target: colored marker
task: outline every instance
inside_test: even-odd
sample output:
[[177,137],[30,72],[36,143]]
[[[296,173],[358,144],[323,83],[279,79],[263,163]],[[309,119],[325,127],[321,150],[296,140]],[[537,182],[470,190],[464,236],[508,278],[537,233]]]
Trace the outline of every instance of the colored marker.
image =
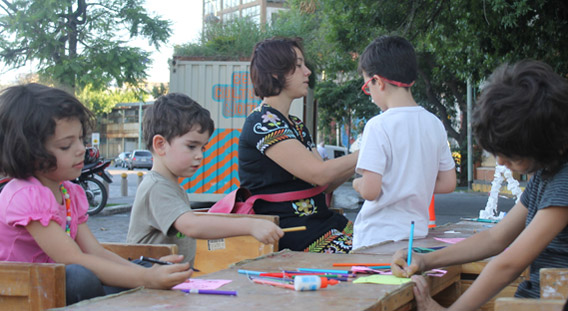
[[407,258],[407,265],[410,266],[412,258],[412,247],[413,243],[414,227],[414,221],[411,221],[410,233],[409,240],[409,244]]
[[265,280],[263,279],[254,278],[251,280],[255,283],[260,284],[273,285],[271,286],[286,288],[294,290],[294,285],[276,282],[274,281]]
[[491,223],[497,223],[498,221],[499,220],[494,220],[481,218],[478,218],[474,220],[478,222]]
[[348,274],[351,273],[347,270],[337,270],[319,269],[301,268],[296,269],[301,272],[317,272],[335,274]]
[[140,258],[141,261],[144,261],[156,264],[163,265],[171,265],[173,264],[172,262],[162,261],[154,258],[142,256]]
[[303,231],[307,229],[306,226],[296,226],[298,227],[294,227],[282,228],[283,232],[288,232]]
[[232,291],[216,290],[196,289],[182,289],[183,292],[191,294],[201,294],[220,295],[224,295],[237,296],[237,291]]
[[[140,258],[141,261],[144,261],[156,264],[163,265],[170,265],[174,264],[174,263],[166,261],[162,261],[154,258],[142,256]],[[199,270],[194,267],[190,268],[195,272],[200,272],[200,270]]]
[[238,272],[239,274],[252,275],[256,276],[260,276],[260,274],[268,273],[267,272],[255,271],[251,270],[247,270],[239,269]]
[[390,263],[333,263],[333,266],[390,266]]

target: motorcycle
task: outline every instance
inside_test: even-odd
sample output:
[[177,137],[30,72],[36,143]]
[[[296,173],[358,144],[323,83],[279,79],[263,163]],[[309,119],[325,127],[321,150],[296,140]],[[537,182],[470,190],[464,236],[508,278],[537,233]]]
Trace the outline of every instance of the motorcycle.
[[[99,151],[95,148],[89,147],[85,155],[85,163],[80,176],[71,182],[73,182],[80,185],[84,190],[89,204],[88,213],[90,215],[94,215],[100,212],[106,205],[108,198],[108,194],[107,187],[97,178],[94,176],[98,176],[108,183],[112,183],[112,176],[104,170],[110,165],[111,160],[103,160],[99,158]],[[0,192],[4,187],[11,179],[8,177],[0,178]]]
[[111,160],[104,160],[99,158],[99,150],[93,147],[89,147],[86,151],[85,156],[84,166],[79,177],[72,182],[80,185],[85,191],[89,205],[88,211],[88,215],[94,215],[100,213],[106,205],[108,198],[108,189],[101,180],[94,176],[98,176],[108,183],[112,183],[112,176],[105,169],[110,166]]

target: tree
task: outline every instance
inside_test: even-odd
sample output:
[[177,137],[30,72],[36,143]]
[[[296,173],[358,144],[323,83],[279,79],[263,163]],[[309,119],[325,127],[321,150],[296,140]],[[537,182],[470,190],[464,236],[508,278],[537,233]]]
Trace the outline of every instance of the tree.
[[[399,1],[351,0],[317,1],[318,8],[324,12],[327,32],[326,39],[335,43],[339,53],[334,55],[334,59],[326,64],[328,71],[355,72],[357,59],[352,56],[362,52],[367,44],[375,37],[386,34],[398,34],[410,40],[416,48],[419,62],[419,77],[413,90],[413,95],[418,102],[437,115],[445,125],[449,137],[458,143],[465,160],[466,140],[466,82],[469,77],[474,86],[480,86],[487,75],[503,62],[514,62],[524,58],[540,59],[549,63],[561,74],[568,74],[568,56],[565,52],[568,47],[568,4],[560,0],[518,0],[514,1],[498,0],[436,0]],[[462,167],[468,164],[462,161]]]
[[169,86],[164,84],[165,83],[160,83],[160,85],[158,86],[153,86],[151,92],[150,92],[153,98],[155,99],[162,95],[163,95],[167,94],[169,90]]
[[139,48],[127,46],[129,40],[138,37],[149,39],[150,44],[158,47],[168,39],[171,33],[169,21],[163,20],[158,16],[150,16],[143,7],[144,0],[107,0],[103,1],[75,0],[58,0],[40,1],[18,0],[0,2],[0,56],[8,66],[18,68],[33,60],[38,61],[40,73],[60,86],[73,90],[77,87],[81,89],[88,84],[95,89],[99,89],[114,81],[119,87],[124,84],[135,85],[147,76],[146,69],[150,64],[149,53]]
[[144,101],[147,99],[148,95],[137,89],[132,88],[128,89],[100,90],[93,88],[89,83],[78,92],[77,96],[82,103],[94,113],[97,115],[102,115],[111,112],[112,108],[114,108],[117,103],[130,103]]

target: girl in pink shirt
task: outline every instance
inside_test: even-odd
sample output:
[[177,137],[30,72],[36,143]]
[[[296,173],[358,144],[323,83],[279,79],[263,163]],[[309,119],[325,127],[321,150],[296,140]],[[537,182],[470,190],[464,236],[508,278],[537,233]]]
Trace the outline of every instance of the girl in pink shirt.
[[[141,286],[152,288],[167,289],[188,279],[191,274],[188,263],[145,268],[130,262],[107,250],[100,245],[86,224],[88,203],[83,189],[70,181],[81,175],[85,153],[84,138],[92,123],[93,115],[73,96],[61,90],[37,84],[26,84],[5,89],[0,94],[0,174],[13,178],[0,193],[0,261],[12,261],[46,263],[53,262],[66,264],[66,290],[67,304],[117,291],[117,288],[131,288]],[[162,259],[180,263],[181,256],[169,256]]]

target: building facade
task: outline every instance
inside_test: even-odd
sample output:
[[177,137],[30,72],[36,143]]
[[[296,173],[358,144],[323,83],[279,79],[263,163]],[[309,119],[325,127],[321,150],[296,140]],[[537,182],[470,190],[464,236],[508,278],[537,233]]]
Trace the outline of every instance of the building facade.
[[206,29],[208,23],[221,22],[226,22],[236,18],[249,17],[260,25],[271,24],[273,20],[275,20],[279,11],[287,9],[284,6],[286,0],[203,0],[203,14],[202,12],[203,29]]

